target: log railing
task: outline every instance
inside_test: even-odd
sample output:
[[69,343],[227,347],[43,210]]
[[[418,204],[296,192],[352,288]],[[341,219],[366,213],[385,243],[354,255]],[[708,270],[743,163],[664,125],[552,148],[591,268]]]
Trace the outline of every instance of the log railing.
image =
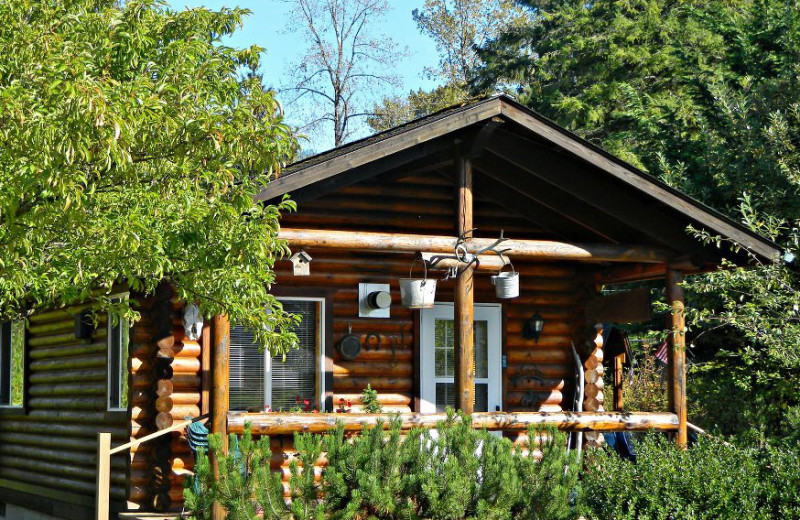
[[208,414],[175,423],[170,426],[143,437],[113,448],[111,446],[111,433],[105,432],[98,433],[97,465],[96,492],[96,520],[109,520],[110,505],[109,501],[110,491],[110,474],[111,456],[132,448],[166,434],[181,430],[185,428],[194,422],[208,418]]
[[[525,431],[529,425],[554,427],[560,430],[572,432],[601,431],[674,431],[678,430],[678,416],[673,413],[647,412],[481,412],[472,414],[472,426],[479,429],[484,428],[493,431]],[[430,414],[408,413],[394,415],[353,413],[347,414],[271,413],[229,413],[228,418],[228,433],[244,433],[245,424],[250,423],[253,435],[283,435],[298,432],[323,433],[335,429],[340,422],[347,432],[358,432],[381,423],[385,429],[391,419],[399,417],[403,429],[422,428],[434,428],[448,417],[442,413]]]

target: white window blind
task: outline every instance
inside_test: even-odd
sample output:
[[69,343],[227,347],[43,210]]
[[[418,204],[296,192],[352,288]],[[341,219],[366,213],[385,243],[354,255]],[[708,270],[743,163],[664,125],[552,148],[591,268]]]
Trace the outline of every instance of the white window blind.
[[322,330],[321,321],[321,301],[306,299],[280,299],[285,311],[301,316],[301,323],[293,329],[299,340],[299,348],[288,351],[285,362],[281,356],[270,357],[268,351],[259,352],[259,346],[255,344],[252,332],[240,326],[233,327],[231,331],[231,346],[229,364],[230,410],[261,411],[267,404],[274,410],[288,410],[307,399],[310,408],[320,408],[320,379],[319,374]]

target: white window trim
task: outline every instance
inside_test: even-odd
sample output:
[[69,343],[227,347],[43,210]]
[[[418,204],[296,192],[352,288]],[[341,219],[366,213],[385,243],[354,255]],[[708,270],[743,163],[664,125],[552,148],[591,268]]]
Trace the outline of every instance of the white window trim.
[[[111,315],[108,315],[107,324],[107,334],[106,338],[107,354],[107,367],[106,381],[107,385],[106,402],[106,410],[110,412],[127,412],[128,407],[113,407],[111,404],[111,383],[112,379],[111,375],[112,371],[111,363],[112,359],[111,354],[111,343],[113,328]],[[125,292],[109,296],[110,301],[117,299],[129,299],[129,293]],[[122,378],[118,382],[120,388],[117,389],[119,393],[121,402],[122,392]],[[120,348],[122,348],[122,343],[120,340]],[[129,344],[131,339],[129,335]],[[130,350],[130,343],[128,347]],[[127,372],[125,375],[128,376]],[[130,397],[129,402],[130,405]]]
[[[10,403],[0,403],[0,409],[20,409],[24,408],[25,397],[23,394],[23,403],[17,405]],[[10,339],[9,352],[11,352],[12,360],[13,363],[13,353],[12,351],[14,343],[13,339],[14,333],[14,326],[15,322],[7,322],[10,327],[9,335]],[[0,373],[0,377],[9,377],[9,402],[11,399],[11,373],[8,374]],[[25,373],[25,368],[23,365],[23,393],[25,390],[25,378],[28,376]],[[2,354],[2,350],[0,347],[0,369],[3,365]],[[24,360],[26,344],[23,340],[23,350],[22,354]],[[1,337],[0,341],[2,341]]]
[[[280,302],[287,301],[302,301],[307,302],[312,301],[318,304],[319,313],[317,319],[319,325],[317,341],[318,354],[317,365],[317,385],[319,389],[319,394],[317,398],[319,410],[323,412],[325,405],[325,340],[326,336],[325,323],[325,309],[326,299],[318,297],[288,297],[280,296],[275,298]],[[264,351],[264,367],[265,371],[264,392],[264,402],[272,406],[272,376],[271,372],[272,356],[267,348]]]
[[[433,308],[422,309],[420,315],[420,354],[421,358],[420,375],[420,413],[436,413],[436,382],[454,382],[452,378],[435,378],[435,350],[433,341],[435,330],[435,319],[454,319],[454,303],[436,303]],[[491,303],[475,303],[474,308],[474,320],[487,320],[488,378],[476,378],[475,383],[488,383],[488,411],[495,411],[497,406],[502,411],[502,370],[501,366],[502,356],[502,305]]]

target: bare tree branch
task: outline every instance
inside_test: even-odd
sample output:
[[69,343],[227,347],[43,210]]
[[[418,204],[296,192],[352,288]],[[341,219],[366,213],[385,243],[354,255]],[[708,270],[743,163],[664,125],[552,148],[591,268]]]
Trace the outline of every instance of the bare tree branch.
[[402,55],[396,51],[400,47],[390,39],[374,35],[372,29],[377,21],[385,15],[389,9],[387,0],[283,0],[293,6],[292,13],[293,20],[309,45],[300,62],[293,63],[290,70],[291,84],[281,90],[299,92],[288,104],[295,104],[305,97],[318,101],[310,111],[305,128],[324,122],[332,122],[334,145],[339,146],[347,140],[353,129],[352,119],[368,116],[375,95],[380,95],[377,89],[398,84],[398,80],[390,69]]

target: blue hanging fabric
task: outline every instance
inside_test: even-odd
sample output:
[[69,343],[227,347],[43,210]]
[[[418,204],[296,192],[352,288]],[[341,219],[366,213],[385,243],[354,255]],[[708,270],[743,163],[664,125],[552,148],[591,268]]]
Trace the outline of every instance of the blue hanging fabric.
[[208,449],[208,439],[209,431],[207,427],[200,422],[194,422],[187,427],[187,437],[188,443],[194,455],[196,456],[197,451],[201,448],[207,451]]

